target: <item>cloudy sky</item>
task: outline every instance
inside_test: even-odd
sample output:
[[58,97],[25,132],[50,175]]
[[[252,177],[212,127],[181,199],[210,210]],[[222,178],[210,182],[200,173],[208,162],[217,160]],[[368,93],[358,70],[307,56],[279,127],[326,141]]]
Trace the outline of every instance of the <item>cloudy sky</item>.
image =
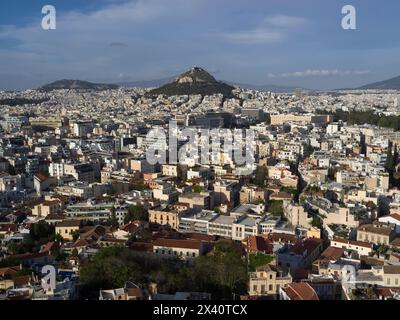
[[[400,28],[400,1],[394,0],[160,0],[1,0],[0,8],[0,89],[20,89],[34,87],[59,79],[79,79],[100,82],[116,82],[159,79],[173,76],[194,65],[201,66],[213,73],[216,78],[242,83],[259,84],[293,85],[316,89],[323,89],[356,86],[400,75],[400,40],[398,35]],[[54,5],[57,10],[57,30],[44,31],[41,27],[42,7],[47,4]],[[355,6],[357,13],[357,30],[343,30],[341,26],[342,7],[347,4]]]

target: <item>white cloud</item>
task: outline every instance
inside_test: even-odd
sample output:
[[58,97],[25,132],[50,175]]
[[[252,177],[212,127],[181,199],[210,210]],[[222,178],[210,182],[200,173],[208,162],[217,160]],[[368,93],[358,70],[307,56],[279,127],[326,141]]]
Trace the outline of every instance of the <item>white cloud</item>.
[[305,19],[307,18],[293,16],[281,15],[272,15],[274,16],[269,16],[264,19],[264,23],[267,25],[280,28],[296,28],[305,26],[309,24],[309,20]]
[[272,73],[268,74],[269,79],[270,78],[275,78],[279,77],[284,78],[290,78],[311,77],[316,77],[339,76],[360,75],[364,75],[369,73],[371,71],[367,70],[349,70],[329,69],[331,70],[325,69],[309,69],[302,71],[290,72],[278,74],[274,74]]
[[282,32],[269,30],[259,29],[254,30],[244,31],[234,33],[230,33],[225,35],[226,39],[236,43],[243,44],[251,44],[266,43],[270,43],[280,41],[286,36]]
[[306,18],[282,15],[266,16],[263,21],[260,22],[256,28],[229,33],[224,35],[225,38],[232,42],[240,44],[251,44],[272,43],[281,41],[288,37],[291,31],[292,33],[299,28],[306,26],[309,22]]

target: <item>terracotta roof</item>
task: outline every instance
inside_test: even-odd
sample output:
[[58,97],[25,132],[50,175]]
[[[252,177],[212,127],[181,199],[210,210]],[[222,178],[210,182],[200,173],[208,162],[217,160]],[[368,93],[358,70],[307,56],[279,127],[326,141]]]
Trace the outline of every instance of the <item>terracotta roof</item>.
[[321,257],[324,258],[334,261],[335,261],[342,257],[344,253],[345,250],[342,248],[338,248],[330,246],[331,247],[326,248],[321,254]]
[[363,225],[358,228],[358,231],[362,231],[371,233],[389,236],[393,231],[393,228],[384,224],[375,225],[371,224],[365,224],[367,225]]
[[56,227],[79,227],[81,223],[79,220],[63,220],[65,221],[57,222]]
[[396,213],[391,214],[389,217],[391,217],[399,221],[400,223],[400,214]]
[[89,239],[96,240],[105,235],[109,230],[105,226],[97,225],[98,226],[88,227],[90,226],[80,229],[80,238],[83,239]]
[[48,177],[40,173],[38,173],[33,176],[41,182],[45,181],[49,178]]
[[20,266],[12,266],[14,267],[10,267],[0,268],[0,277],[5,277],[5,276],[14,274],[21,270]]
[[129,297],[132,297],[143,298],[143,293],[141,289],[137,288],[128,288],[127,287],[126,292]]
[[292,283],[288,285],[285,289],[283,289],[291,300],[319,300],[317,293],[315,291],[308,283],[301,282],[299,283]]
[[198,240],[203,241],[207,241],[211,242],[216,241],[216,236],[204,234],[198,233],[186,233],[184,234],[187,239]]
[[58,249],[60,247],[58,243],[56,242],[48,242],[47,244],[43,245],[40,251],[41,252],[50,252],[50,251]]
[[202,242],[198,240],[183,240],[167,239],[159,238],[154,241],[153,245],[156,246],[160,247],[179,248],[191,249],[200,250],[201,248]]
[[248,252],[256,252],[273,253],[273,242],[268,239],[264,237],[256,236],[250,236],[248,237],[247,238],[247,245],[246,247]]
[[359,246],[367,248],[371,248],[372,244],[371,244],[367,242],[357,241],[349,240],[338,238],[334,238],[333,241],[345,244],[351,244],[349,245]]
[[295,235],[283,233],[269,233],[267,238],[273,242],[286,242],[284,243],[290,242],[292,243],[296,241],[297,239]]
[[288,251],[290,253],[301,255],[306,251],[308,255],[312,253],[315,250],[323,243],[323,239],[311,238],[307,238],[307,239],[296,242]]
[[309,275],[309,271],[305,269],[301,268],[296,270],[295,270],[293,274],[292,275],[293,280],[295,281],[299,281],[304,279],[308,279]]
[[0,224],[0,232],[7,232],[12,231],[14,232],[18,230],[18,228],[17,224]]
[[79,239],[71,246],[75,248],[80,247],[85,247],[89,245],[90,243],[85,239]]
[[14,278],[14,286],[21,286],[28,285],[31,281],[31,276],[29,275],[24,275],[26,276],[21,276]]
[[361,256],[361,262],[366,265],[371,266],[382,266],[384,265],[384,261],[371,257],[367,256]]
[[384,266],[383,267],[384,273],[387,274],[400,274],[400,266],[390,265],[386,265]]
[[377,291],[379,295],[386,297],[393,297],[395,293],[399,293],[400,292],[400,288],[386,287],[382,288],[376,288],[376,292]]
[[45,201],[41,204],[46,205],[47,205],[47,206],[60,204],[62,202],[59,200],[47,200]]
[[53,213],[48,215],[45,218],[46,221],[53,220],[63,220],[67,217],[66,216],[62,214]]

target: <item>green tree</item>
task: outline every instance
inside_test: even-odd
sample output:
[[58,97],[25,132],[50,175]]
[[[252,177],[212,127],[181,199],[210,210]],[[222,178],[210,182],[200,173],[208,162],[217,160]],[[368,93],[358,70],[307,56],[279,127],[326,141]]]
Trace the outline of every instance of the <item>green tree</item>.
[[118,221],[116,217],[116,210],[115,206],[112,206],[111,210],[110,208],[110,216],[109,223],[110,223],[112,227],[117,228],[119,225]]
[[312,219],[312,224],[311,222],[312,226],[313,226],[317,228],[321,229],[323,228],[323,224],[321,218],[317,216],[314,216]]
[[187,179],[186,169],[185,171],[182,166],[183,165],[178,164],[177,167],[177,176],[179,180],[184,181]]
[[261,253],[252,253],[254,254],[249,254],[249,270],[250,272],[254,272],[258,267],[269,264],[270,263],[274,260],[274,257],[271,255],[269,255]]
[[263,166],[258,166],[255,171],[254,178],[254,183],[259,186],[261,187],[265,186],[265,181],[267,177],[267,168]]
[[128,211],[124,219],[124,223],[128,223],[135,220],[146,221],[148,221],[148,211],[141,205],[133,205],[128,208]]
[[74,242],[78,240],[80,236],[80,234],[79,230],[75,230],[74,232],[73,230],[72,237]]
[[284,212],[283,207],[283,201],[281,200],[271,200],[267,201],[267,208],[268,212],[275,216],[282,216]]
[[195,185],[194,187],[193,185],[193,192],[197,193],[201,193],[202,192],[204,188],[203,187],[199,185]]
[[214,299],[225,298],[231,299],[233,294],[244,294],[247,290],[247,264],[242,247],[238,244],[229,240],[222,240],[217,242],[213,249],[208,255],[200,257],[195,261],[193,268],[192,276],[196,284],[196,289],[205,292],[211,292]]

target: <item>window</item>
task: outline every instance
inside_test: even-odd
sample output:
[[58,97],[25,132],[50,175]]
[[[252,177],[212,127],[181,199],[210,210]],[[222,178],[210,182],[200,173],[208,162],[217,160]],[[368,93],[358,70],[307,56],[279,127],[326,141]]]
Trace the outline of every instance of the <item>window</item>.
[[254,285],[253,287],[253,291],[255,291],[256,293],[257,289],[257,285]]
[[273,289],[273,285],[269,285],[269,291],[272,291]]
[[264,293],[265,291],[265,285],[261,285],[261,292]]
[[270,273],[269,279],[272,279],[273,277],[272,273],[271,275]]

